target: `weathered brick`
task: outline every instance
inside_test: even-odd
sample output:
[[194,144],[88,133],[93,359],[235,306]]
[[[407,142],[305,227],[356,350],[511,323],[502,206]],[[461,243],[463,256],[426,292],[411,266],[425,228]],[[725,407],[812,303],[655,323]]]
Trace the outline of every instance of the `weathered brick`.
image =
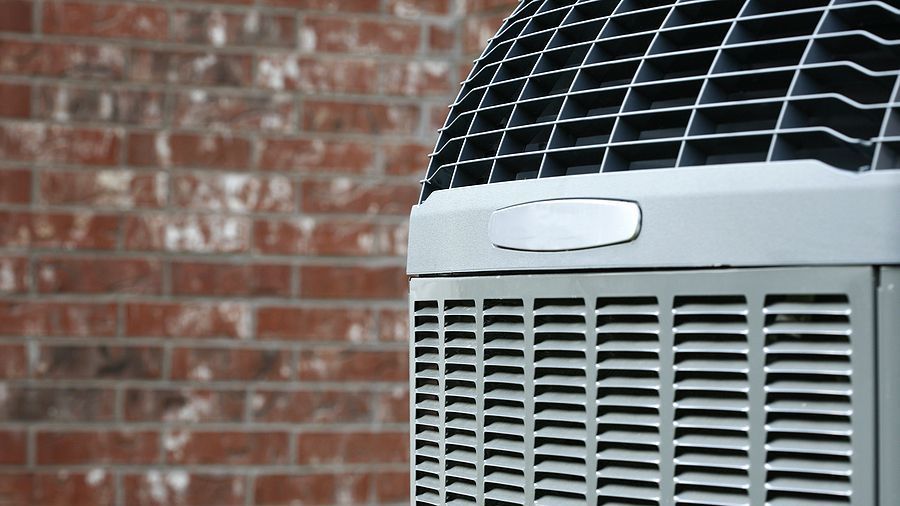
[[311,465],[381,463],[400,463],[405,462],[408,455],[409,434],[403,432],[314,432],[312,433],[301,433],[298,438],[297,449],[297,460],[299,464]]
[[204,167],[231,170],[247,169],[250,162],[251,145],[248,140],[228,135],[208,134],[169,134],[159,132],[155,134],[137,133],[131,134],[128,139],[129,146],[127,156],[129,164],[139,166],[174,167]]
[[194,423],[219,422],[240,422],[243,418],[245,393],[240,390],[224,390],[166,389],[158,390],[142,388],[130,388],[124,392],[124,419],[130,422],[171,422]]
[[312,341],[338,341],[363,342],[375,340],[375,319],[372,311],[358,308],[326,308],[262,307],[257,310],[257,336],[261,339]]
[[293,375],[288,355],[285,351],[274,349],[233,349],[211,348],[176,348],[172,354],[172,378],[178,380],[206,381],[211,380],[239,380],[243,381],[286,380]]
[[260,422],[326,424],[358,424],[372,422],[373,416],[372,393],[358,391],[316,390],[314,391],[260,391],[255,393],[251,400],[252,415],[254,420]]
[[255,95],[251,96],[219,93],[203,90],[195,90],[176,95],[174,109],[174,124],[179,127],[224,130],[251,130],[284,131],[292,128],[292,117],[294,106],[292,98],[287,95],[277,94]]
[[[0,117],[15,118],[28,118],[31,114],[31,87],[23,84],[4,83],[0,83]],[[0,1],[0,16],[2,16],[3,3]]]
[[373,181],[361,181],[341,177],[330,179],[304,180],[301,187],[303,211],[325,213],[329,212],[407,215],[418,199],[420,189],[415,184],[401,184]]
[[379,423],[406,423],[409,419],[410,414],[409,409],[410,405],[409,390],[404,386],[398,387],[389,392],[382,392],[377,395],[374,402],[376,407],[375,414],[375,420]]
[[99,122],[111,124],[137,125],[151,127],[161,125],[165,106],[163,93],[159,91],[133,90],[106,86],[99,88],[63,84],[43,86],[37,92],[37,104],[34,117],[59,122]]
[[73,214],[0,211],[0,243],[8,247],[74,249],[113,249],[116,244],[116,237],[119,227],[119,218],[109,215],[99,215],[88,212],[80,212]]
[[264,4],[278,7],[293,8],[304,11],[307,10],[317,10],[330,12],[353,13],[374,13],[380,11],[380,0],[263,0]]
[[0,344],[0,379],[20,379],[26,377],[28,373],[27,349],[22,345],[18,344]]
[[42,123],[17,123],[0,125],[0,158],[16,160],[108,166],[117,164],[121,141],[121,132],[112,129],[78,128],[59,126],[48,126]]
[[455,32],[453,27],[438,25],[431,25],[428,30],[428,48],[430,53],[446,54],[453,50],[456,41]]
[[204,253],[230,253],[248,251],[250,243],[250,221],[244,218],[215,215],[159,215],[127,216],[124,225],[124,244],[126,249]]
[[407,351],[382,350],[376,351],[349,349],[322,348],[301,351],[298,363],[298,376],[300,380],[319,381],[359,381],[376,382],[393,381],[397,382],[406,381],[408,376]]
[[35,263],[35,278],[38,291],[44,293],[91,293],[95,294],[112,293],[159,294],[162,286],[162,263],[156,260],[135,259],[83,258],[66,258],[40,258]]
[[408,311],[402,310],[383,309],[378,312],[379,324],[379,340],[406,343],[409,339],[409,318]]
[[157,336],[179,338],[228,338],[247,339],[252,333],[250,306],[236,302],[208,303],[200,302],[176,303],[172,302],[127,303],[125,307],[125,333],[129,336]]
[[5,386],[6,400],[0,403],[0,419],[21,422],[50,422],[57,423],[80,422],[108,422],[113,420],[115,413],[115,391],[111,389],[74,387],[43,387],[9,384]]
[[327,100],[310,100],[304,103],[303,118],[303,128],[308,131],[334,133],[347,133],[381,135],[383,134],[412,135],[416,132],[419,122],[419,106],[409,104],[391,104],[371,102],[342,102]]
[[304,217],[285,220],[260,220],[254,224],[254,246],[257,252],[268,254],[363,255],[374,255],[390,250],[388,231],[382,226],[357,220],[329,220]]
[[99,345],[44,345],[39,347],[35,373],[38,378],[49,379],[158,379],[161,374],[163,352],[161,348],[146,346],[134,346],[130,347]]
[[58,336],[103,337],[114,335],[116,330],[116,309],[114,304],[104,303],[73,303],[27,300],[29,301],[0,301],[0,334],[24,336]]
[[39,173],[39,198],[42,203],[54,205],[88,205],[94,207],[106,207],[123,209],[144,208],[159,208],[166,204],[168,192],[168,175],[163,172],[146,173],[119,169],[105,169],[94,171],[83,171],[50,170]]
[[238,213],[261,212],[288,212],[295,211],[297,198],[294,185],[288,177],[278,176],[261,177],[234,173],[230,174],[198,174],[175,176],[173,183],[173,200],[176,206],[194,210]]
[[404,269],[399,267],[323,266],[302,266],[300,273],[300,295],[306,298],[331,299],[349,298],[354,299],[397,299],[404,298],[407,292],[407,282]]
[[337,499],[338,480],[336,476],[325,474],[317,474],[313,475],[262,475],[257,477],[255,481],[254,500],[256,506],[284,506],[293,503],[303,504],[305,506],[327,506],[335,503]]
[[385,170],[388,174],[395,175],[418,175],[424,173],[429,161],[427,157],[432,151],[433,145],[426,145],[420,144],[406,143],[404,144],[392,144],[384,146],[385,158]]
[[33,17],[32,10],[32,2],[29,0],[4,0],[0,2],[0,31],[7,32],[17,32],[26,33],[32,31],[32,21]]
[[125,504],[143,506],[243,506],[245,502],[245,480],[243,476],[226,476],[197,474],[178,469],[170,470],[150,470],[138,475],[126,475],[123,480],[123,487],[125,494]]
[[412,96],[444,96],[450,93],[453,88],[450,77],[452,69],[451,65],[444,61],[428,60],[430,61],[416,61],[397,63],[387,63],[379,67],[381,71],[381,91],[389,95]]
[[0,294],[19,293],[25,292],[30,287],[30,279],[28,261],[26,257],[0,255]]
[[131,56],[132,61],[128,78],[137,82],[183,84],[221,86],[246,86],[252,84],[252,56],[244,54],[228,54],[194,51],[162,50],[162,49],[133,49]]
[[115,430],[85,431],[39,431],[36,437],[36,460],[38,464],[48,465],[95,464],[150,464],[158,461],[159,449],[159,435],[153,432],[141,431],[123,431]]
[[445,15],[449,13],[451,6],[451,0],[388,0],[386,8],[388,12],[400,17],[411,18],[417,18],[424,15]]
[[33,77],[41,76],[48,77],[81,79],[118,80],[122,78],[124,73],[126,49],[112,44],[90,45],[28,41],[3,40],[0,44],[0,73]]
[[33,487],[31,500],[28,504],[47,506],[113,506],[115,502],[115,490],[114,477],[112,473],[100,468],[95,468],[87,472],[57,472],[37,473],[32,475],[32,481]]
[[412,54],[418,51],[420,42],[420,35],[421,31],[419,25],[412,23],[370,20],[366,19],[359,22],[358,45],[360,50],[372,52],[376,54],[392,53],[397,54]]
[[165,39],[168,34],[168,16],[166,10],[161,7],[123,3],[109,4],[97,4],[57,0],[45,3],[42,15],[43,24],[42,28],[45,33],[51,34],[159,40]]
[[0,204],[28,204],[31,200],[31,193],[32,189],[31,180],[31,172],[28,170],[0,170]]
[[272,54],[262,56],[257,62],[257,82],[260,86],[274,90],[297,90],[307,93],[345,93],[368,94],[377,92],[378,84],[378,63],[375,59],[347,57],[335,58],[326,58],[318,55],[314,57],[298,57],[293,54]]
[[288,463],[288,433],[268,432],[242,432],[228,431],[204,432],[189,430],[173,430],[164,436],[167,463],[182,465],[277,465]]
[[247,297],[285,297],[291,295],[291,267],[287,265],[261,264],[236,264],[193,262],[174,262],[172,266],[172,290],[176,295]]
[[260,165],[261,169],[284,171],[361,173],[369,170],[373,167],[375,155],[372,146],[368,144],[352,142],[335,142],[318,139],[313,140],[299,139],[264,139],[260,144],[259,150],[261,154]]
[[177,10],[173,17],[173,30],[169,41],[205,45],[217,47],[234,46],[271,47],[290,47],[294,45],[296,34],[293,16],[265,14],[255,10],[245,13],[226,12],[216,8],[205,8],[201,10]]
[[357,39],[357,26],[351,18],[344,17],[311,15],[305,17],[299,31],[299,40],[301,49],[309,53],[320,52],[347,52],[354,48],[353,42]]
[[[0,448],[4,449],[0,453],[0,465],[22,465],[26,464],[27,458],[27,436],[26,432],[19,430],[12,430],[2,429],[0,432]],[[1,500],[3,495],[0,495]]]

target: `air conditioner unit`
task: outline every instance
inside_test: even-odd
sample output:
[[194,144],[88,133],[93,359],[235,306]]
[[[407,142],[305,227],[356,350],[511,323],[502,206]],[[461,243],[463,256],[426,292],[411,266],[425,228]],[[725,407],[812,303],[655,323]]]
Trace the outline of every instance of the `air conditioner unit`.
[[896,1],[814,0],[523,0],[488,44],[454,102],[425,175],[421,198],[411,215],[409,253],[411,332],[412,502],[417,505],[566,505],[897,504],[900,499],[900,154],[900,4]]

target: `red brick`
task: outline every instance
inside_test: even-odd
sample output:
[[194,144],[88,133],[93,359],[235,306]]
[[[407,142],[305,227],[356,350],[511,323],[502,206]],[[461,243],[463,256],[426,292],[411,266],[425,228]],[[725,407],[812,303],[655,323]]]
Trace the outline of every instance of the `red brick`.
[[177,262],[172,264],[172,290],[174,294],[181,295],[241,296],[246,297],[283,297],[291,295],[291,267],[287,265],[206,263],[202,262]]
[[18,379],[26,377],[28,373],[27,366],[28,368],[27,352],[24,346],[16,344],[0,344],[0,379]]
[[39,301],[1,301],[0,306],[0,334],[24,336],[58,336],[103,337],[114,335],[116,330],[116,309],[114,304],[102,303],[98,304]]
[[406,472],[386,471],[371,475],[371,479],[374,489],[374,500],[383,503],[400,503],[409,501],[410,475]]
[[[22,84],[0,83],[0,117],[23,118],[28,118],[31,114],[30,99],[31,101],[31,86]],[[3,3],[0,1],[0,16],[2,16]],[[0,23],[4,23],[1,19]]]
[[123,431],[103,430],[101,431],[75,431],[59,432],[39,431],[36,437],[36,462],[41,465],[104,464],[150,464],[158,461],[159,447],[159,435],[153,432],[139,431]]
[[406,432],[353,432],[349,433],[331,432],[320,432],[316,433],[302,433],[298,436],[297,451],[297,462],[302,465],[367,464],[403,463],[407,461],[409,436]]
[[436,131],[442,128],[445,124],[445,122],[449,113],[449,108],[442,106],[440,107],[434,106],[429,109],[429,119],[428,128],[432,131]]
[[261,339],[296,340],[303,341],[339,341],[360,342],[373,341],[375,337],[375,320],[371,310],[356,308],[304,308],[282,307],[261,307],[257,313],[257,336]]
[[46,162],[108,166],[117,164],[121,140],[119,132],[107,129],[77,128],[58,126],[49,126],[38,123],[17,123],[0,126],[0,158]]
[[[27,456],[27,435],[24,431],[0,430],[0,446],[3,450],[0,453],[0,465],[22,465],[26,464]],[[1,500],[3,495],[0,495]]]
[[447,96],[452,90],[450,75],[452,68],[447,62],[437,61],[411,61],[399,63],[386,63],[380,66],[382,85],[382,92],[390,95],[411,96]]
[[390,250],[388,232],[385,227],[356,220],[327,220],[304,217],[280,221],[262,220],[256,222],[254,230],[254,244],[257,251],[267,254],[307,254],[330,255],[375,255]]
[[108,389],[76,387],[66,388],[27,386],[10,384],[6,386],[6,401],[0,404],[0,419],[19,422],[51,422],[55,423],[112,421],[114,417],[116,391]]
[[0,204],[28,204],[31,200],[31,175],[30,171],[24,170],[2,170],[0,173]]
[[112,473],[101,469],[94,469],[86,473],[80,472],[68,472],[42,473],[33,475],[34,485],[32,502],[28,504],[47,506],[113,506],[115,502],[115,490],[114,477]]
[[58,379],[158,379],[161,374],[163,352],[161,348],[140,346],[128,347],[121,346],[91,345],[76,346],[70,345],[44,345],[39,348],[35,374],[38,378]]
[[379,135],[383,134],[412,135],[418,130],[419,116],[419,106],[409,104],[393,104],[362,102],[341,102],[326,100],[310,100],[304,103],[303,129],[315,132],[368,134]]
[[215,8],[206,8],[202,10],[179,10],[174,14],[172,35],[168,40],[175,42],[209,45],[217,47],[228,46],[279,47],[293,47],[297,35],[293,16],[261,14],[257,11],[242,13],[224,12]]
[[368,392],[354,391],[338,391],[262,391],[254,394],[251,403],[253,419],[258,422],[293,423],[326,424],[352,424],[371,423],[373,418],[372,394]]
[[227,54],[203,52],[147,49],[133,49],[132,54],[132,63],[129,74],[130,79],[137,82],[184,84],[220,86],[249,86],[252,82],[252,56],[243,54]]
[[131,250],[148,250],[205,253],[228,253],[248,251],[250,242],[250,221],[244,218],[215,215],[201,215],[182,214],[178,215],[150,215],[126,217],[124,225],[124,240],[125,248]]
[[227,135],[207,134],[170,134],[160,133],[154,134],[136,133],[129,136],[128,163],[132,165],[167,167],[209,167],[228,170],[245,169],[249,166],[251,146],[248,140]]
[[174,443],[166,445],[166,463],[180,465],[269,465],[288,464],[288,433],[262,432],[220,432],[174,431],[165,435],[165,440]]
[[12,506],[26,505],[30,505],[34,504],[33,499],[35,485],[34,482],[34,474],[30,472],[28,474],[20,473],[12,473],[0,474],[0,504]]
[[50,34],[158,40],[166,39],[168,32],[168,16],[164,7],[140,6],[125,3],[117,4],[92,4],[79,2],[57,1],[45,2],[42,16],[44,33]]
[[7,293],[22,293],[28,290],[30,283],[28,261],[26,257],[4,256],[0,256],[0,294]]
[[160,293],[162,284],[162,264],[155,260],[95,258],[82,259],[64,258],[41,258],[35,262],[35,276],[38,291],[44,293],[87,293],[100,294],[111,293],[156,294]]
[[128,303],[125,307],[125,333],[129,336],[154,336],[184,338],[213,338],[218,337],[248,339],[252,330],[250,326],[250,308],[247,304],[236,302],[208,303],[200,302],[171,303],[159,302],[147,303]]
[[131,388],[124,392],[124,419],[130,422],[172,422],[195,423],[220,422],[239,422],[243,420],[245,392],[239,390],[229,390],[225,391],[211,390],[169,389],[158,390]]
[[255,130],[282,131],[290,129],[292,125],[293,101],[289,95],[271,94],[259,96],[245,96],[195,90],[189,93],[183,93],[176,96],[174,108],[174,124],[179,127],[225,130]]
[[451,0],[388,0],[387,5],[387,12],[399,17],[417,18],[423,15],[445,15],[450,13]]
[[325,266],[324,266],[302,266],[300,273],[300,295],[306,298],[337,299],[349,298],[354,299],[396,299],[405,298],[407,291],[407,280],[404,269],[400,267]]
[[259,151],[261,155],[260,164],[261,169],[285,171],[361,173],[373,168],[375,155],[372,146],[368,144],[349,142],[335,142],[318,139],[313,140],[297,139],[266,139],[261,142]]
[[389,392],[382,392],[377,395],[374,401],[374,405],[376,406],[375,419],[377,423],[407,423],[409,420],[409,412],[410,404],[409,391],[404,387],[399,387]]
[[0,2],[0,31],[28,33],[32,31],[32,2],[29,0],[4,0]]
[[409,144],[397,144],[384,146],[385,156],[385,170],[388,174],[395,175],[419,175],[424,173],[429,161],[428,156],[432,151],[433,145]]
[[243,476],[229,476],[190,474],[182,470],[173,469],[161,471],[151,470],[139,475],[126,475],[122,483],[125,494],[125,504],[139,506],[243,506],[245,502],[245,485]]
[[345,17],[326,16],[305,16],[303,24],[300,28],[300,48],[308,53],[335,52],[347,52],[354,49],[353,41],[357,39],[357,26],[352,19]]
[[91,45],[4,40],[0,45],[0,73],[33,77],[43,76],[48,77],[82,79],[120,80],[123,76],[125,63],[125,50],[121,47],[113,45]]
[[0,243],[7,247],[78,249],[113,249],[116,244],[116,236],[119,226],[118,217],[101,215],[86,212],[73,214],[0,211]]
[[216,380],[240,380],[244,381],[285,380],[291,377],[291,368],[287,352],[273,349],[240,349],[176,348],[172,354],[172,378],[178,380],[195,380],[199,381]]
[[324,506],[333,504],[338,501],[336,491],[339,481],[335,475],[319,474],[302,476],[292,475],[266,475],[258,476],[255,481],[254,499],[256,506],[286,506],[300,503],[304,506]]
[[420,39],[420,28],[418,24],[384,21],[363,20],[359,24],[358,44],[360,50],[369,51],[375,54],[412,54],[418,52]]
[[261,56],[257,64],[257,82],[259,86],[275,90],[297,90],[307,93],[344,93],[367,94],[377,93],[378,87],[378,62],[371,58],[327,58],[320,55],[298,58],[292,54],[272,54]]
[[419,195],[418,185],[389,183],[382,181],[356,181],[346,178],[335,178],[324,180],[308,180],[303,182],[301,188],[303,210],[310,212],[366,213],[383,215],[387,214],[408,215],[412,206],[416,203]]
[[455,45],[456,38],[456,34],[453,27],[442,26],[438,25],[429,26],[428,33],[428,43],[429,51],[433,53],[447,53],[452,51]]
[[94,171],[42,171],[39,176],[40,199],[43,203],[58,205],[89,205],[95,207],[106,207],[126,209],[141,208],[158,208],[165,205],[168,192],[167,176],[164,172],[146,173],[117,169]]
[[504,11],[490,15],[472,16],[467,17],[463,23],[463,30],[462,41],[465,54],[474,55],[481,52],[486,45],[488,40],[497,32],[508,12]]
[[406,351],[371,351],[365,350],[324,348],[320,349],[301,351],[298,363],[298,376],[300,380],[319,381],[367,381],[372,382],[393,381],[397,382],[406,381],[408,377],[408,360]]
[[38,100],[34,115],[39,118],[59,122],[91,122],[146,126],[159,126],[162,122],[165,105],[163,92],[124,89],[111,87],[93,88],[68,85],[41,86],[37,94]]
[[407,310],[399,310],[383,309],[378,313],[379,321],[379,339],[383,341],[387,341],[405,343],[409,341],[409,318]]
[[297,198],[294,185],[289,178],[281,176],[259,177],[246,174],[195,174],[175,177],[173,183],[173,201],[176,206],[194,210],[240,213],[257,212],[295,212]]
[[353,13],[374,13],[380,11],[380,0],[263,0],[264,4],[272,6],[288,8],[294,8],[300,10],[317,10],[330,12]]

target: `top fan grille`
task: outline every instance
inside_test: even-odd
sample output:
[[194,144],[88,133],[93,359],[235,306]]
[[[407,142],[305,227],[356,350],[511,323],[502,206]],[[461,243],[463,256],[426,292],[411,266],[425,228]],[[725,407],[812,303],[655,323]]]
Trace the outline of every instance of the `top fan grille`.
[[453,103],[429,165],[420,202],[437,190],[513,180],[616,171],[812,158],[849,171],[900,168],[900,1],[812,0],[523,0],[490,42]]

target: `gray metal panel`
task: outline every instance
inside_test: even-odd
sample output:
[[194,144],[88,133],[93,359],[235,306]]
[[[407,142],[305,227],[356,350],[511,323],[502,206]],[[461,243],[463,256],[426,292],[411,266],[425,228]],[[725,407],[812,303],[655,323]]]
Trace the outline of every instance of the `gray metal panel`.
[[[827,265],[844,264],[857,265],[900,264],[900,171],[879,171],[863,173],[843,172],[813,160],[762,164],[735,164],[724,166],[610,173],[491,184],[435,192],[426,202],[412,208],[407,272],[412,275],[541,270],[710,267],[720,266]],[[591,249],[548,253],[507,250],[493,246],[488,235],[490,215],[498,209],[529,202],[564,198],[594,198],[636,201],[642,209],[641,233],[632,242]]]
[[[421,358],[434,346],[459,346],[455,336],[440,335],[441,343],[432,343],[426,312],[443,323],[463,305],[479,316],[475,336],[481,359],[473,361],[474,381],[484,394],[475,425],[467,427],[464,435],[485,446],[469,453],[485,482],[464,495],[445,496],[449,464],[444,454],[430,456],[441,469],[434,469],[441,490],[431,495],[432,478],[416,472],[421,455],[413,436],[413,492],[415,504],[485,504],[486,497],[506,497],[506,504],[595,504],[609,500],[644,498],[662,503],[717,503],[724,499],[747,503],[794,504],[801,500],[876,505],[874,275],[871,267],[822,267],[559,275],[555,274],[412,279],[413,434],[419,433],[421,416],[430,409],[431,397],[417,394]],[[443,432],[448,426],[446,364],[440,363],[439,419]],[[509,388],[491,396],[487,391],[512,378]],[[488,456],[487,447],[503,449],[499,458]],[[519,376],[525,390],[515,395]],[[512,403],[496,402],[498,398],[520,399]],[[502,488],[506,475],[512,488]],[[493,439],[503,431],[510,437]]]
[[880,269],[880,282],[877,293],[878,375],[878,432],[879,470],[879,496],[880,504],[885,505],[895,503],[900,495],[900,462],[900,268],[890,267]]

